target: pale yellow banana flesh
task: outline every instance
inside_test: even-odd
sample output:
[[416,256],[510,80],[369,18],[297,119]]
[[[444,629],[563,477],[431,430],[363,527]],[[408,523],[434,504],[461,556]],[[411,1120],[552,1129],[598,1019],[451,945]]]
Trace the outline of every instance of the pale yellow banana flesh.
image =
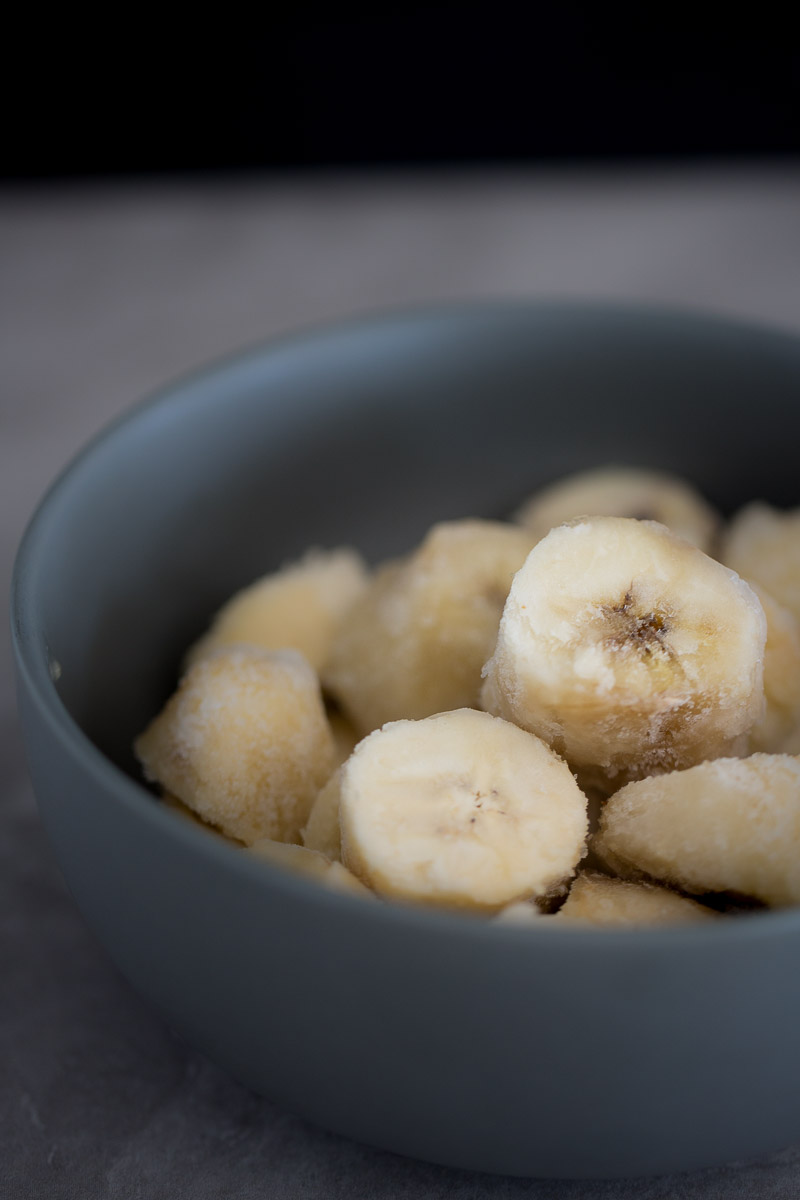
[[333,890],[369,897],[373,894],[339,862],[332,862],[319,852],[302,846],[263,838],[248,847],[248,852],[266,861],[288,870],[311,878]]
[[792,510],[779,510],[761,502],[746,505],[731,521],[722,537],[719,556],[722,561],[742,576],[760,585],[778,603],[791,612],[800,623],[800,508]]
[[502,610],[515,571],[522,565],[535,540],[524,530],[499,522],[464,520],[435,525],[414,555],[383,567],[342,624],[322,673],[323,682],[362,735],[394,719],[415,719],[478,703],[481,668],[493,649]]
[[584,871],[579,873],[572,885],[567,899],[553,919],[566,923],[577,922],[604,927],[614,927],[687,924],[716,919],[719,915],[710,909],[665,887],[643,882],[633,882]]
[[734,574],[656,522],[600,516],[557,527],[538,543],[515,578],[502,617],[495,653],[486,666],[482,704],[489,711],[537,734],[564,756],[585,782],[610,790],[631,779],[692,764],[709,757],[742,752],[746,736],[764,709],[763,666],[766,626],[764,612],[752,589]]
[[296,842],[318,793],[335,767],[335,752],[316,674],[297,651],[271,651],[237,647],[219,650],[190,668],[166,706],[134,743],[147,778],[156,781],[206,821],[247,845],[266,836]]
[[301,831],[302,842],[305,847],[320,852],[333,861],[341,861],[341,838],[339,818],[341,787],[341,770],[337,769],[319,793],[311,809],[307,822]]
[[580,517],[595,516],[631,517],[657,521],[706,552],[710,551],[720,517],[693,487],[684,480],[663,472],[614,466],[590,470],[566,477],[534,494],[517,512],[515,519],[539,538],[544,537],[551,528]]
[[751,586],[758,597],[766,616],[767,630],[764,660],[764,679],[765,709],[748,735],[748,752],[791,752],[792,740],[800,735],[800,626],[791,612],[773,599],[760,585],[751,582]]
[[368,573],[362,559],[354,550],[343,548],[329,551],[311,550],[303,559],[261,579],[234,595],[217,614],[208,632],[187,652],[187,666],[220,647],[238,644],[253,644],[268,649],[290,648],[300,651],[317,671],[322,666],[341,622],[355,601],[367,586]]
[[778,906],[800,903],[800,759],[787,755],[756,754],[744,759],[718,759],[687,769],[631,783],[612,796],[604,806],[595,842],[600,858],[612,863],[617,872],[633,877],[645,875],[693,893],[729,892]]
[[496,923],[521,927],[534,926],[538,928],[547,927],[551,918],[545,916],[536,904],[530,901],[515,901],[501,909],[492,919]]
[[519,899],[546,895],[569,879],[584,851],[587,831],[586,801],[565,764],[536,738],[514,726],[476,710],[464,709],[420,720],[390,723],[363,740],[342,769],[340,812],[343,861],[348,868],[379,894],[400,899],[491,912]]

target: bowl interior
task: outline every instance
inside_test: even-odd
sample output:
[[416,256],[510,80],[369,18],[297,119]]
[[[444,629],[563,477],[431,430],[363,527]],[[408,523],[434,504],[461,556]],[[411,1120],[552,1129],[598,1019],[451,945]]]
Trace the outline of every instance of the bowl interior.
[[374,560],[405,551],[438,519],[472,515],[501,517],[540,485],[568,471],[611,462],[667,468],[692,480],[724,511],[759,496],[780,504],[798,504],[795,440],[800,422],[800,341],[781,333],[688,314],[575,304],[487,306],[441,310],[355,323],[266,347],[197,375],[136,410],[92,444],[55,485],[33,523],[21,558],[18,600],[30,668],[47,690],[53,674],[59,699],[84,732],[119,767],[138,778],[130,743],[172,688],[181,652],[233,590],[314,545],[354,544]]

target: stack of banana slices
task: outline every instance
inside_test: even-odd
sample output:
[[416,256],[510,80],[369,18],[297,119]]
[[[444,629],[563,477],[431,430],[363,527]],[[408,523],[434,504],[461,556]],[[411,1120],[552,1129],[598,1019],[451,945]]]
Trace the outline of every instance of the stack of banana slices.
[[599,927],[708,921],[743,908],[800,904],[800,677],[800,512],[779,512],[760,502],[746,506],[727,526],[694,489],[672,475],[610,467],[571,477],[535,494],[508,523],[471,519],[437,524],[413,553],[371,572],[352,549],[319,550],[238,592],[218,613],[206,635],[189,650],[179,688],[134,744],[147,779],[158,784],[172,806],[259,855],[353,894],[482,914],[501,923]]

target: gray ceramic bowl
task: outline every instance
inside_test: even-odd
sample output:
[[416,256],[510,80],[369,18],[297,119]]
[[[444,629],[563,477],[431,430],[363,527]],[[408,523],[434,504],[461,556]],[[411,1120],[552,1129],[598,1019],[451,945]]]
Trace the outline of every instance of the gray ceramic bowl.
[[570,470],[615,460],[673,469],[696,481],[724,510],[757,495],[785,504],[800,502],[796,450],[800,428],[800,340],[786,334],[692,315],[629,308],[532,304],[449,309],[355,323],[268,346],[179,383],[105,432],[66,471],[43,502],[19,551],[12,615],[23,727],[40,811],[76,902],[119,969],[175,1030],[246,1084],[324,1127],[408,1155],[486,1171],[549,1176],[607,1176],[691,1169],[778,1148],[800,1135],[800,911],[757,914],[699,928],[625,932],[521,929],[336,895],[248,856],[178,819],[139,784],[130,742],[171,690],[180,652],[232,590],[311,545],[354,543],[375,559],[404,550],[438,517],[505,514],[534,487]]

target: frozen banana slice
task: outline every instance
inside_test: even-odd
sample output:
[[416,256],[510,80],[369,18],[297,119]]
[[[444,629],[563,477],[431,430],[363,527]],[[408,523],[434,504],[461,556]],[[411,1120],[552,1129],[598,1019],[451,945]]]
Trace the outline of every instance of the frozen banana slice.
[[258,857],[300,874],[313,878],[333,890],[349,892],[365,896],[372,896],[370,890],[339,862],[331,862],[322,854],[312,849],[267,838],[263,838],[248,847],[248,851]]
[[301,832],[303,846],[321,853],[333,861],[341,861],[341,838],[339,820],[339,814],[341,783],[341,770],[337,769],[319,793],[313,805],[307,822]]
[[777,906],[800,904],[800,760],[788,755],[757,754],[745,759],[725,758],[626,785],[605,803],[596,840],[599,856],[612,861],[619,872],[634,877],[641,873],[694,893],[731,892]]
[[800,726],[800,629],[797,621],[789,610],[780,605],[759,585],[751,584],[764,609],[767,625],[764,665],[764,690],[766,702],[765,710],[749,734],[748,743],[749,752],[779,752],[788,749],[787,744]]
[[312,550],[303,559],[261,579],[234,595],[217,614],[208,633],[189,649],[186,660],[189,665],[221,646],[248,643],[271,649],[291,648],[300,651],[317,671],[321,667],[341,620],[366,586],[368,575],[363,561],[355,551],[347,548],[328,551]]
[[516,900],[548,894],[570,877],[585,848],[587,829],[586,800],[566,765],[538,739],[501,720],[475,710],[463,709],[419,720],[390,723],[363,740],[342,769],[340,813],[343,862],[377,893],[400,899],[491,912]]
[[709,550],[719,523],[719,516],[690,484],[667,473],[623,467],[604,467],[569,476],[534,494],[516,514],[516,521],[533,532],[538,539],[544,537],[551,528],[579,517],[592,516],[618,516],[657,521],[705,551]]
[[572,886],[568,898],[556,915],[558,921],[587,923],[599,926],[627,926],[685,924],[717,918],[718,914],[706,907],[665,887],[644,882],[632,882],[597,874],[583,872],[578,875]]
[[362,734],[393,719],[420,719],[438,712],[478,704],[481,667],[493,648],[502,609],[515,571],[521,566],[535,541],[529,533],[511,525],[491,521],[465,520],[435,525],[412,557],[383,567],[342,625],[322,674],[324,686],[336,698]]
[[780,604],[791,611],[796,620],[800,623],[800,508],[789,510],[778,510],[762,502],[754,502],[744,507],[733,519],[723,535],[719,554],[720,560],[744,577],[760,585]]
[[744,749],[746,735],[763,711],[763,662],[766,631],[765,613],[751,588],[733,573],[658,523],[627,518],[597,517],[559,526],[538,543],[515,578],[502,618],[495,654],[486,666],[482,706],[540,736],[569,762],[585,783],[611,790],[627,781]]
[[297,840],[318,792],[335,767],[334,747],[315,672],[297,651],[265,651],[250,646],[222,649],[192,666],[167,704],[136,741],[134,748],[147,778],[158,782],[207,822],[246,844],[268,837],[289,841]]

